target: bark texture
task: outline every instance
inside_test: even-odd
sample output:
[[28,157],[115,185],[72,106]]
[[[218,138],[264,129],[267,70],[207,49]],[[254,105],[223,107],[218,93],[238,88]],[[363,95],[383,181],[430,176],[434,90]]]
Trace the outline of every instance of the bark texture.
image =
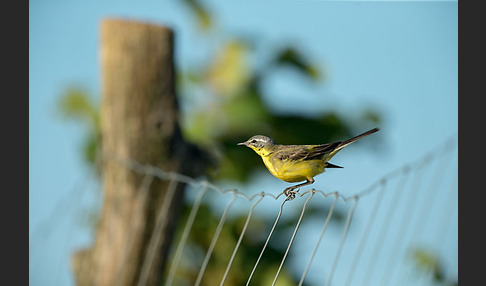
[[204,154],[196,147],[185,142],[182,138],[178,121],[178,108],[175,85],[174,54],[174,34],[170,29],[152,24],[116,19],[107,19],[101,22],[101,44],[100,55],[102,70],[101,133],[102,139],[102,173],[104,194],[101,218],[98,226],[94,244],[90,249],[80,250],[72,257],[77,285],[161,285],[168,254],[184,193],[183,185],[138,174],[118,161],[128,159],[158,167],[164,170],[195,176],[203,172],[205,164]]

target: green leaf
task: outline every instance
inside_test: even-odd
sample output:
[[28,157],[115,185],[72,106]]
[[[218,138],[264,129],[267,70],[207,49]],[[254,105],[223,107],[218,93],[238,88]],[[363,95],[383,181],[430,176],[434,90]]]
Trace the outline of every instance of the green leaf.
[[208,10],[201,2],[202,1],[194,0],[179,0],[183,3],[189,8],[196,18],[197,22],[198,22],[198,26],[201,30],[206,31],[210,30],[212,26],[213,21],[211,16]]
[[296,69],[296,70],[309,77],[310,79],[317,80],[321,78],[321,74],[317,66],[313,65],[307,57],[295,48],[291,47],[286,47],[277,53],[275,60],[275,64],[278,66],[289,66]]
[[80,88],[74,87],[70,87],[64,92],[60,98],[59,105],[59,109],[62,115],[67,118],[72,119],[79,119],[88,122],[94,126],[97,126],[99,122],[99,116],[98,109],[95,103],[90,100],[88,93]]

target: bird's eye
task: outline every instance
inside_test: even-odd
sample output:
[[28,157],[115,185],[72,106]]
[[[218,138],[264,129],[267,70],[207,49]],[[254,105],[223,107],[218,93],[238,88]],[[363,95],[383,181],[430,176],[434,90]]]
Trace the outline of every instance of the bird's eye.
[[256,140],[252,140],[251,143],[256,143]]

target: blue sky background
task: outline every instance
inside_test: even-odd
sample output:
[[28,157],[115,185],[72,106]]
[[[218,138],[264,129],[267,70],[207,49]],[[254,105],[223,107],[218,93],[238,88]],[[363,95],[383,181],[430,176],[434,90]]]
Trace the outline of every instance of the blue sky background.
[[[331,171],[316,178],[315,188],[330,191],[338,190],[347,196],[362,190],[393,169],[417,159],[458,132],[458,12],[457,1],[430,1],[426,2],[404,1],[213,1],[206,1],[214,15],[219,34],[226,35],[251,33],[258,40],[271,46],[281,43],[298,42],[324,70],[326,80],[318,84],[307,84],[294,75],[281,74],[278,80],[271,81],[267,87],[273,97],[267,99],[277,110],[306,110],[310,112],[333,109],[352,114],[366,106],[373,107],[383,113],[383,124],[379,133],[384,151],[375,152],[368,148],[351,148],[335,157],[334,163],[345,167],[346,172]],[[67,86],[76,85],[84,88],[98,100],[101,88],[98,52],[100,21],[106,17],[125,17],[168,25],[176,31],[177,64],[181,68],[189,67],[193,62],[201,61],[210,44],[195,30],[193,19],[185,7],[174,1],[29,1],[29,221],[30,285],[74,285],[69,269],[69,257],[73,248],[89,244],[90,238],[80,218],[90,205],[97,204],[96,183],[86,179],[92,179],[82,160],[80,149],[85,130],[81,124],[63,121],[57,112],[57,100]],[[266,191],[280,190],[288,185],[266,174],[260,174],[255,180]],[[85,202],[81,206],[76,200]]]

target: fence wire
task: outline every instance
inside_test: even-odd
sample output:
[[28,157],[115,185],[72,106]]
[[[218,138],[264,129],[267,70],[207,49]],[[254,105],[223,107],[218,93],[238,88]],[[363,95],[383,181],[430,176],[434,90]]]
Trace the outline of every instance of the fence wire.
[[[186,220],[182,221],[178,238],[173,245],[168,272],[164,285],[251,285],[258,271],[267,271],[261,265],[263,257],[268,253],[270,241],[274,240],[282,245],[284,250],[280,262],[271,276],[270,285],[277,285],[280,278],[284,283],[288,277],[282,277],[285,268],[297,278],[293,285],[363,285],[414,285],[418,282],[424,284],[457,281],[457,263],[448,259],[442,259],[441,270],[447,269],[442,281],[438,281],[430,272],[417,270],[413,263],[413,254],[425,247],[443,258],[444,254],[457,258],[457,227],[451,227],[457,219],[457,138],[452,138],[418,160],[405,165],[388,174],[369,187],[351,196],[345,196],[338,192],[326,192],[312,188],[299,192],[293,201],[287,201],[283,192],[276,195],[264,192],[248,195],[237,190],[225,190],[205,180],[200,180],[126,159],[108,158],[137,173],[144,176],[140,186],[142,195],[138,197],[137,207],[141,207],[147,198],[148,190],[154,178],[170,182],[166,196],[172,196],[177,184],[186,184],[188,212]],[[250,229],[259,223],[257,217],[272,217],[268,230],[259,247],[258,255],[252,263],[250,271],[239,281],[229,280],[232,271],[242,272],[234,264],[245,242],[252,239]],[[228,253],[226,264],[216,284],[214,273],[208,274],[208,266],[218,250],[223,229],[237,213],[244,221],[234,246]],[[190,238],[200,222],[198,215],[206,203],[219,201],[219,219],[207,249],[198,252],[193,249]],[[162,205],[143,265],[138,285],[144,286],[155,254],[155,248],[162,234],[164,212],[169,206]],[[279,230],[285,215],[296,218],[290,236]],[[318,215],[306,215],[311,205],[324,206],[328,211]],[[331,222],[339,212],[344,215],[342,224],[338,227]],[[185,277],[184,268],[198,274],[190,280]],[[122,274],[128,260],[122,259],[118,269]],[[125,257],[129,252],[132,242],[130,237],[124,250]],[[306,219],[312,220],[313,231],[305,224]],[[276,214],[270,211],[279,209]],[[138,226],[131,224],[133,230]],[[29,251],[31,257],[33,245]]]

